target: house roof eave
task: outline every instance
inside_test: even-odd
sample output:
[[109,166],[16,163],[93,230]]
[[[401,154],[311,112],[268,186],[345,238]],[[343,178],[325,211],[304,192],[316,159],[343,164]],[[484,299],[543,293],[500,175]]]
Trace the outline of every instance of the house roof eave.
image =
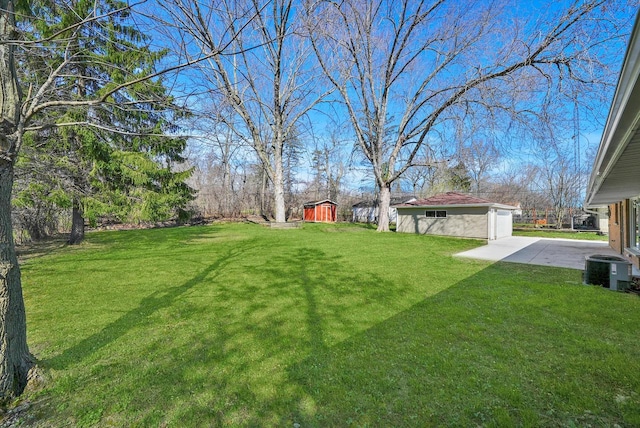
[[[628,147],[640,145],[640,134],[638,128],[640,121],[640,85],[638,79],[640,75],[640,11],[636,18],[626,51],[618,81],[587,188],[585,206],[590,207],[614,202],[630,196],[634,193],[640,193],[637,183],[636,177],[627,174],[626,168],[621,168],[620,159],[632,162],[640,162],[640,150]],[[625,182],[630,183],[625,186],[620,183]]]
[[398,209],[409,209],[413,208],[426,209],[442,209],[451,208],[474,207],[480,207],[495,208],[509,210],[514,210],[519,209],[514,206],[496,203],[486,203],[480,204],[476,203],[474,204],[449,204],[427,205],[417,205],[405,204],[395,205],[394,207]]

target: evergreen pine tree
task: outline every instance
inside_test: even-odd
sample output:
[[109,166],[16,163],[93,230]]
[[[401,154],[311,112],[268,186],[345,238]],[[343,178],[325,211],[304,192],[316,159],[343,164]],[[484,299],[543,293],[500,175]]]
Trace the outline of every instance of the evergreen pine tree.
[[[178,129],[174,123],[184,115],[170,97],[162,79],[140,81],[111,95],[99,107],[83,106],[50,112],[46,120],[68,125],[42,130],[26,141],[34,142],[34,150],[24,150],[25,159],[20,164],[55,164],[49,175],[56,174],[59,182],[64,184],[68,199],[57,199],[65,207],[71,206],[73,211],[70,243],[77,243],[83,239],[85,219],[95,223],[100,217],[110,217],[120,221],[158,221],[174,216],[184,217],[187,203],[193,198],[193,192],[184,182],[190,176],[191,170],[176,172],[173,167],[184,160],[181,155],[187,145],[184,139],[169,137]],[[66,39],[68,43],[52,45],[45,57],[26,57],[25,79],[40,79],[43,66],[45,70],[57,67],[66,59],[66,71],[56,86],[56,93],[48,95],[67,100],[81,100],[99,97],[114,87],[141,76],[152,74],[155,66],[167,52],[152,50],[148,45],[148,38],[129,21],[129,13],[122,1],[105,1],[97,3],[101,14],[110,15],[107,19],[77,27],[82,17],[87,16],[96,5],[94,1],[74,0],[69,8],[58,7],[55,1],[37,3],[39,19],[22,23],[33,27],[32,37],[46,39],[55,35]],[[39,177],[29,176],[32,183]],[[40,179],[52,182],[46,175]]]

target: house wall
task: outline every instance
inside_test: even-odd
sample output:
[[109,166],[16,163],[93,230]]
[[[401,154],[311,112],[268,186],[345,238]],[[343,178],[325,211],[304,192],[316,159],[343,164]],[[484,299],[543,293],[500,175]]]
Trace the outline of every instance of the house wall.
[[[360,207],[351,209],[353,210],[352,222],[371,223],[377,222],[379,210],[378,207]],[[390,207],[388,212],[389,214],[389,222],[397,222],[397,211],[395,207]]]
[[615,251],[625,256],[636,268],[640,268],[640,256],[626,250],[631,246],[631,208],[629,198],[622,201],[608,206],[611,213],[609,220],[609,246]]
[[397,222],[397,209],[393,207],[390,207],[389,210],[389,221],[393,223],[394,222],[398,223]]
[[604,234],[608,234],[609,232],[609,219],[605,216],[598,215],[597,225],[599,230]]
[[588,212],[596,216],[596,226],[601,232],[605,234],[609,234],[609,227],[610,219],[608,214],[611,208],[608,209],[599,207],[589,211]]
[[447,218],[427,218],[425,213],[427,209],[421,208],[398,208],[397,224],[396,228],[397,232],[439,235],[486,239],[488,238],[488,207],[458,207],[456,208],[438,208],[438,210],[447,210]]
[[352,222],[371,223],[377,221],[377,208],[373,207],[359,207],[357,208],[352,208],[353,213]]
[[612,249],[628,258],[636,268],[640,268],[640,257],[636,254],[625,250],[632,246],[631,241],[631,232],[630,228],[632,223],[631,218],[631,210],[630,201],[629,199],[610,205],[609,208],[611,214],[609,220],[609,244]]
[[[609,230],[609,244],[612,249],[621,254],[623,253],[623,249],[626,244],[625,241],[625,235],[623,225],[624,221],[623,217],[628,217],[628,200],[609,205],[610,214],[608,226]],[[626,220],[628,223],[628,218]],[[627,212],[627,214],[623,213]]]

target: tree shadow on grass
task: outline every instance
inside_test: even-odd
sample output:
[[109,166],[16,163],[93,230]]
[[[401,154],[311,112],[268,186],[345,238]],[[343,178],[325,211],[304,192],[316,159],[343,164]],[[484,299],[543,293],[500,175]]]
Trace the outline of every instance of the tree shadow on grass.
[[[65,368],[121,337],[139,323],[149,334],[142,343],[132,344],[143,349],[142,359],[138,350],[132,362],[120,354],[106,355],[71,380],[66,390],[86,388],[81,379],[90,379],[90,388],[105,390],[104,395],[91,396],[80,416],[71,416],[78,422],[96,415],[95,423],[105,414],[118,414],[118,406],[129,409],[127,423],[143,426],[173,425],[190,426],[282,426],[292,419],[300,388],[288,379],[286,367],[306,355],[323,353],[331,346],[383,319],[384,313],[372,322],[369,310],[376,300],[388,301],[392,295],[402,294],[404,288],[374,274],[363,275],[346,271],[343,256],[331,256],[314,248],[289,246],[275,250],[267,245],[250,245],[231,250],[196,277],[164,296],[151,295],[134,310],[129,312],[100,332],[49,361],[50,367]],[[170,316],[186,307],[190,310],[173,325],[157,326],[144,324],[149,316],[163,307]],[[243,252],[274,252],[263,264],[251,264],[238,256]],[[225,276],[193,291],[195,285],[216,269],[226,269]],[[175,306],[167,308],[189,289],[193,290]],[[123,382],[109,382],[115,377],[129,379]],[[246,260],[256,260],[249,254]]]
[[[574,317],[575,307],[585,308],[577,286],[553,287],[535,283],[549,274],[549,269],[510,264],[494,265],[460,282],[471,262],[451,260],[451,271],[420,274],[412,284],[380,269],[355,269],[350,258],[305,242],[254,240],[217,246],[211,257],[217,259],[184,284],[145,297],[135,310],[131,310],[100,331],[45,362],[54,368],[67,369],[57,375],[48,416],[58,418],[48,422],[71,421],[77,425],[148,426],[291,426],[296,422],[304,426],[367,426],[484,425],[504,417],[505,425],[559,425],[539,416],[548,410],[569,413],[562,400],[580,395],[612,399],[599,379],[628,386],[622,374],[615,379],[618,359],[600,358],[603,343],[585,343],[571,334],[585,323],[600,323],[602,318]],[[632,355],[640,345],[615,339],[614,353]],[[575,357],[591,351],[593,367]],[[617,300],[602,308],[620,314]],[[566,277],[579,283],[579,273],[570,270]],[[549,381],[560,376],[559,386]],[[591,337],[587,328],[580,337]],[[574,391],[576,382],[584,384]]]
[[[308,348],[313,351],[321,350],[353,334],[369,327],[375,315],[371,317],[372,308],[379,306],[381,310],[386,308],[384,302],[391,302],[394,296],[402,295],[406,287],[370,272],[365,274],[350,271],[343,256],[328,254],[316,248],[305,247],[297,248],[293,254],[275,256],[269,266],[259,268],[262,274],[273,286],[277,290],[289,290],[292,304],[274,318],[286,322],[286,317],[293,312],[300,312],[300,329],[305,330],[304,340]],[[386,309],[392,309],[387,305]]]
[[[161,376],[165,375],[185,381],[177,383],[169,395],[179,397],[185,404],[165,403],[176,413],[171,418],[161,414],[149,415],[144,423],[155,424],[165,421],[179,421],[184,426],[284,426],[290,423],[296,407],[299,387],[289,381],[285,367],[303,356],[323,353],[331,346],[371,326],[371,307],[379,302],[390,301],[392,296],[403,293],[404,288],[374,274],[363,275],[346,271],[344,257],[331,255],[314,248],[287,247],[279,250],[264,264],[237,267],[250,278],[259,278],[261,282],[220,281],[216,286],[217,297],[208,310],[199,315],[208,333],[199,337],[188,350],[170,342],[161,353],[174,352],[176,356],[164,364],[160,361],[154,363]],[[382,310],[377,321],[385,319]],[[155,390],[148,384],[141,389]],[[253,251],[269,251],[268,247]],[[175,360],[182,363],[178,366],[174,365]]]
[[67,246],[68,237],[65,235],[60,235],[32,242],[27,242],[22,244],[16,245],[16,250],[20,263],[23,263],[29,260],[34,259],[52,254]]
[[303,426],[485,426],[531,426],[590,425],[599,426],[632,425],[640,419],[640,396],[634,392],[640,387],[640,363],[632,363],[635,367],[620,368],[618,361],[630,361],[640,350],[633,333],[633,323],[606,325],[593,311],[620,311],[620,299],[580,285],[575,271],[563,270],[556,278],[577,278],[554,285],[541,283],[549,274],[549,268],[497,263],[336,346],[315,349],[308,358],[289,367],[289,378],[305,391],[292,419]]
[[251,247],[251,242],[242,242],[230,248],[213,263],[209,265],[194,277],[180,285],[170,288],[156,291],[141,300],[137,307],[127,312],[116,320],[108,325],[100,331],[82,340],[78,343],[52,358],[40,362],[46,368],[65,369],[74,364],[85,359],[124,335],[129,331],[147,322],[150,316],[162,309],[170,306],[181,296],[198,285],[212,274],[217,274],[245,251]]

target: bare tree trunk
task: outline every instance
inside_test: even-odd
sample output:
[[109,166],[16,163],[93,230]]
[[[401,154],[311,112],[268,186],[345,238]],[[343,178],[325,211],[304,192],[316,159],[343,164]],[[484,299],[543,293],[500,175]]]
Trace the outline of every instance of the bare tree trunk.
[[227,153],[223,154],[222,169],[222,182],[221,191],[222,195],[221,208],[221,212],[223,217],[231,217],[231,212],[230,208],[231,204],[231,197],[232,189],[230,189],[230,168],[228,159],[226,158],[226,154]]
[[385,183],[380,186],[379,201],[378,208],[379,210],[377,231],[381,232],[385,232],[389,231],[389,219],[390,197],[390,183]]
[[2,161],[0,165],[0,398],[9,398],[21,394],[27,384],[31,373],[35,366],[35,361],[28,348],[26,334],[26,318],[21,286],[20,271],[16,254],[11,221],[11,193],[13,182],[13,162]]
[[268,179],[266,171],[262,165],[261,178],[260,203],[260,215],[266,218],[269,214],[266,208],[266,193],[267,189]]
[[8,136],[15,132],[19,120],[20,112],[20,103],[21,95],[14,63],[14,46],[9,43],[4,43],[5,40],[10,40],[15,38],[15,16],[13,12],[13,1],[7,0],[0,0],[0,148],[4,151],[10,151],[13,142]]
[[35,362],[28,348],[26,336],[26,318],[21,286],[20,270],[15,249],[11,216],[11,197],[14,177],[13,164],[15,154],[19,148],[18,142],[21,96],[14,64],[14,46],[3,41],[15,39],[15,18],[12,1],[0,0],[0,149],[2,156],[0,163],[0,399],[5,399],[19,395],[27,385],[30,373],[35,366]]
[[285,198],[284,181],[284,175],[282,153],[280,148],[280,153],[278,153],[278,148],[276,148],[276,155],[274,158],[274,177],[273,184],[274,188],[275,218],[275,222],[285,222],[286,220]]
[[85,230],[85,221],[82,210],[81,205],[80,199],[75,196],[73,200],[72,217],[72,224],[70,236],[68,243],[72,245],[79,244],[84,240]]

